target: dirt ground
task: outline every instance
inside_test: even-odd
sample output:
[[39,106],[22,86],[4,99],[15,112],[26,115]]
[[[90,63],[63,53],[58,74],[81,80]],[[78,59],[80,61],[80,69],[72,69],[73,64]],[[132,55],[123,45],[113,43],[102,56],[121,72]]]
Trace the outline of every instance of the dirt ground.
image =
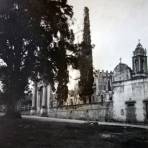
[[131,128],[116,127],[108,126],[101,126],[97,124],[93,123],[77,124],[62,123],[50,122],[46,122],[26,120],[25,119],[13,120],[4,119],[0,118],[0,148],[148,148],[148,130],[146,130]]

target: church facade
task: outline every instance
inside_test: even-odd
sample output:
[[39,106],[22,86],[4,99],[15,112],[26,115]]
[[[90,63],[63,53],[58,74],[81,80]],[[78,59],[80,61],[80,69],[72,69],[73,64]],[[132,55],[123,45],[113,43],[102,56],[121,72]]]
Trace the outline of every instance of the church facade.
[[48,86],[45,82],[41,81],[37,82],[34,81],[32,95],[32,103],[31,114],[34,114],[42,116],[47,116],[48,114],[49,109],[54,105],[53,103],[54,97],[51,87],[48,83]]
[[132,62],[132,68],[131,68],[127,65],[121,62],[116,66],[113,72],[112,80],[113,100],[113,118],[114,120],[130,122],[130,123],[135,122],[147,122],[148,120],[148,77],[147,64],[147,60],[146,49],[144,49],[140,42],[137,46],[133,53]]

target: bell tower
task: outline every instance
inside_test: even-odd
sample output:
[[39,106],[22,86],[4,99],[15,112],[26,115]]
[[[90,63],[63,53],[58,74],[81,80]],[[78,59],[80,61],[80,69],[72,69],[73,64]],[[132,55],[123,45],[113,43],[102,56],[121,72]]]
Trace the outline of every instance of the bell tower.
[[133,77],[146,77],[147,73],[147,63],[146,48],[145,50],[140,42],[140,39],[139,42],[136,47],[135,52],[134,50],[132,59],[133,67]]

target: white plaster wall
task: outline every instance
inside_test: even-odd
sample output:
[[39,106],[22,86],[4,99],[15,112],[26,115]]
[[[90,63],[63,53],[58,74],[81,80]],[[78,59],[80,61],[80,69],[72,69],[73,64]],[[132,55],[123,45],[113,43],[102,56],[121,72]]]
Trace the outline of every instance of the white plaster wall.
[[[117,120],[125,121],[126,119],[126,106],[125,102],[127,101],[131,98],[132,101],[136,101],[135,105],[136,109],[136,117],[138,122],[144,121],[144,105],[143,101],[148,98],[148,78],[146,79],[142,79],[127,81],[119,83],[114,83],[113,86],[113,118]],[[121,114],[121,109],[123,109],[124,113],[125,114]]]
[[[124,94],[124,85],[120,83],[121,84],[117,84],[116,87],[112,87],[114,88],[113,91],[113,118],[119,120],[125,120],[125,116],[124,101],[125,103]],[[121,115],[121,109],[124,109],[124,115]]]

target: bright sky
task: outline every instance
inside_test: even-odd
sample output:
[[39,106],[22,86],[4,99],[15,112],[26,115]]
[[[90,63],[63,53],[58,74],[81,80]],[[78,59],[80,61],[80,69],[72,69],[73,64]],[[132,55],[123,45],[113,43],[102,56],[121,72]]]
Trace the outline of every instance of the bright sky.
[[141,44],[142,42],[143,47],[148,49],[148,0],[68,0],[74,6],[74,10],[75,26],[77,29],[82,28],[84,11],[83,10],[86,5],[90,10],[90,17],[91,31],[92,43],[95,44],[95,48],[93,50],[93,56],[94,66],[96,69],[113,70],[114,68],[119,62],[120,57],[122,58],[122,62],[127,63],[131,68],[132,62],[132,57],[133,51],[138,43],[138,39],[141,39]]

